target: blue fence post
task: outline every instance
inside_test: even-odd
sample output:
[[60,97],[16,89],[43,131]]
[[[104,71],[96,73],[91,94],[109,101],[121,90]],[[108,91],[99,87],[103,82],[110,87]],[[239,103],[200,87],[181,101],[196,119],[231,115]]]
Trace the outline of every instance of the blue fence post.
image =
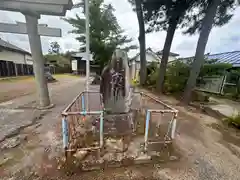
[[176,117],[177,119],[177,113],[175,113],[174,116],[172,124],[171,134],[171,138],[172,140],[175,139],[176,123],[177,123]]
[[85,105],[84,92],[81,97],[82,103],[82,111],[85,111]]
[[63,142],[63,147],[65,150],[65,154],[68,147],[68,143],[69,137],[68,138],[69,134],[68,129],[68,125],[67,121],[66,116],[63,116],[62,121],[62,128]]
[[148,136],[149,129],[149,125],[151,112],[147,110],[146,117],[146,123],[145,130],[144,145],[144,150],[147,151]]
[[103,145],[103,112],[101,112],[100,117],[100,146],[102,149]]

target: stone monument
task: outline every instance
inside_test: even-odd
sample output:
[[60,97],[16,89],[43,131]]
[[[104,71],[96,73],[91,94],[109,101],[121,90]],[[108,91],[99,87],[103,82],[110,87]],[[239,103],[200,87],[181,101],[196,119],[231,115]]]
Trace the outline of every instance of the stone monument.
[[127,53],[122,50],[118,49],[113,53],[113,54],[112,58],[108,65],[104,68],[101,76],[100,93],[102,93],[104,106],[106,110],[107,111],[114,114],[115,113],[128,113],[130,110],[132,93],[132,89],[130,86],[130,75],[128,63]]
[[130,142],[134,126],[133,125],[133,119],[131,113],[131,105],[133,94],[132,89],[130,85],[130,75],[128,62],[127,53],[122,50],[118,49],[113,53],[112,58],[108,65],[104,68],[101,76],[100,91],[103,97],[103,102],[106,113],[104,113],[104,131],[111,136],[112,135],[115,137],[121,137],[123,151],[127,150]]

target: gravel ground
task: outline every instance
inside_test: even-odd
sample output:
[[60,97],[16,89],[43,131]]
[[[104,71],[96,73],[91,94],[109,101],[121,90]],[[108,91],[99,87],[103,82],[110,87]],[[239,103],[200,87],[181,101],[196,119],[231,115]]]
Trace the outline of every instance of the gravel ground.
[[36,91],[34,79],[33,77],[18,77],[20,78],[16,78],[4,80],[0,80],[0,84],[1,88],[0,89],[0,103],[6,101],[8,101],[15,98],[33,93]]
[[[123,180],[132,179],[151,179],[170,180],[174,179],[183,180],[237,180],[240,176],[240,163],[239,159],[240,151],[239,145],[240,145],[239,132],[230,128],[225,128],[220,121],[204,114],[193,108],[177,106],[178,101],[170,97],[162,96],[159,98],[179,110],[176,139],[174,143],[179,150],[182,158],[176,162],[172,162],[155,165],[151,165],[110,169],[103,171],[87,172],[83,173],[79,172],[69,176],[58,170],[56,157],[62,154],[61,129],[61,118],[59,115],[66,105],[80,92],[84,89],[84,82],[80,79],[72,79],[70,82],[69,79],[63,83],[51,88],[52,100],[56,105],[51,111],[46,112],[35,122],[30,126],[21,129],[14,137],[16,141],[9,141],[15,143],[21,143],[14,148],[6,149],[1,151],[1,157],[7,157],[0,161],[0,177],[5,177],[4,180],[11,179],[31,179],[46,180],[61,179],[78,180],[82,179],[86,180],[101,179],[119,179]],[[32,100],[27,103],[30,106],[34,105],[33,96],[25,96],[23,100],[28,98]],[[14,103],[10,105],[5,106],[18,106]]]

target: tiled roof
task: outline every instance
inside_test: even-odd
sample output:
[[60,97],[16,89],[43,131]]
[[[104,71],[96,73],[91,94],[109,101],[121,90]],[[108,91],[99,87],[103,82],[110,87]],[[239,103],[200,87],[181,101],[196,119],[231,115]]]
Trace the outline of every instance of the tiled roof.
[[234,51],[232,52],[228,52],[216,54],[208,54],[207,53],[206,58],[211,59],[217,59],[217,62],[223,63],[227,63],[232,64],[233,67],[240,67],[240,51]]
[[31,55],[31,53],[29,53],[29,52],[22,49],[14,45],[9,43],[10,42],[3,41],[5,40],[0,39],[0,47],[7,49],[11,51],[14,51],[19,52],[24,54],[28,54]]
[[[162,50],[157,52],[154,52],[151,48],[147,48],[146,50],[147,51],[145,52],[150,54],[158,60],[160,61],[162,54]],[[170,52],[170,54],[168,55],[173,56],[179,56],[179,54]],[[129,60],[131,61],[140,55],[140,53],[137,53],[134,57]]]
[[[179,56],[179,54],[170,52],[169,53],[170,56],[175,56],[173,57]],[[156,52],[157,55],[162,55],[163,54],[163,50]]]

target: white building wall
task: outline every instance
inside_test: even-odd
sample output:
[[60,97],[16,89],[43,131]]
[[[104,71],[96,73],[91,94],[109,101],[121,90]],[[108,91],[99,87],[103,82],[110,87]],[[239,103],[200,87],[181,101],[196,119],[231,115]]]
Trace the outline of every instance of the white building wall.
[[31,56],[27,54],[25,56],[25,60],[27,65],[33,65],[33,61],[32,56]]
[[[168,61],[169,62],[176,60],[178,58],[175,56],[169,56]],[[159,56],[161,60],[162,57],[163,56]]]
[[[140,55],[139,55],[135,58],[136,59],[132,61],[131,66],[132,78],[136,78],[139,79],[138,77],[141,66],[140,63]],[[152,62],[160,62],[162,57],[160,56],[159,55],[159,59],[158,59],[152,55],[147,53],[146,52],[146,56],[147,64],[150,64]],[[176,60],[177,58],[173,56],[169,56],[169,58],[168,62],[170,62]]]
[[11,61],[18,64],[25,64],[25,55],[17,52],[14,52],[3,49],[4,50],[0,51],[0,60],[9,61]]
[[[153,56],[150,54],[146,53],[146,58],[147,62],[156,62],[159,60],[157,59]],[[139,54],[136,58],[136,61],[139,62],[140,62],[140,56]]]
[[78,61],[76,60],[72,60],[72,65],[71,63],[72,67],[72,71],[77,71],[77,65]]

